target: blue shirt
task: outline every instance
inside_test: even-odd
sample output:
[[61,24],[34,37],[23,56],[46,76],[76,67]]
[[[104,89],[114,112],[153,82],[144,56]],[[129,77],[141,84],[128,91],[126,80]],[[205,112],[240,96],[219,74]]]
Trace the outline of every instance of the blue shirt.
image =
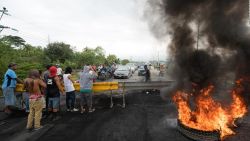
[[10,87],[15,88],[16,86],[17,81],[16,80],[17,77],[15,71],[11,70],[13,69],[8,69],[5,74],[4,77],[4,81],[2,85],[2,89],[3,89],[7,88],[7,84],[8,80],[7,74],[11,79],[10,84],[8,87]]

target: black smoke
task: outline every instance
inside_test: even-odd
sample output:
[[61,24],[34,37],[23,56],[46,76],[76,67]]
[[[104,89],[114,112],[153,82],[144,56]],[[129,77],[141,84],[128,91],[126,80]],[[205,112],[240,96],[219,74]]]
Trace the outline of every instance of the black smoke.
[[[147,8],[145,16],[150,19],[149,26],[157,38],[162,38],[166,36],[170,36],[171,41],[168,47],[170,51],[169,53],[172,58],[174,58],[175,65],[173,73],[174,77],[178,81],[177,88],[186,88],[187,86],[187,82],[192,83],[188,87],[192,87],[193,83],[201,89],[211,84],[215,85],[224,83],[227,76],[233,81],[242,78],[240,77],[250,78],[250,36],[249,32],[250,28],[247,24],[249,17],[248,13],[249,0],[148,0],[149,7]],[[197,39],[198,29],[199,25],[199,39]]]

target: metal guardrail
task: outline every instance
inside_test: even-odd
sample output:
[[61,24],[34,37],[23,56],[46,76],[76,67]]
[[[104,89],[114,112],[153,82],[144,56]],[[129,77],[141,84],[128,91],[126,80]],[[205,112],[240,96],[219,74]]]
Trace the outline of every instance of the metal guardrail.
[[119,82],[119,88],[123,88],[127,90],[136,90],[151,89],[161,89],[161,88],[169,86],[172,82],[175,82],[173,81],[150,81],[148,82]]
[[[125,108],[126,104],[126,100],[125,97],[126,91],[137,90],[157,89],[159,90],[164,87],[168,87],[170,84],[174,82],[175,81],[151,81],[147,82],[95,82],[93,85],[93,87],[94,95],[98,95],[100,93],[108,92],[104,94],[111,96],[110,97],[110,108],[114,107],[113,106],[113,96],[116,95],[122,95],[123,101],[122,107]],[[25,92],[24,87],[22,84],[17,84],[16,91],[19,92]],[[77,92],[78,91],[79,93],[80,89],[80,85],[79,83],[75,83],[74,86]]]
[[[140,90],[157,89],[159,90],[165,87],[167,87],[172,83],[175,81],[150,81],[148,82],[119,82],[119,89],[121,90],[122,94],[123,102],[122,106],[124,109],[126,105],[125,94],[126,91],[135,90]],[[111,107],[110,105],[111,109],[113,107],[112,94],[111,96]]]
[[[108,91],[113,90],[117,90],[119,89],[119,85],[118,82],[95,82],[93,85],[93,91],[96,92]],[[22,84],[17,84],[16,87],[16,92],[25,92],[26,90],[24,89],[24,85]],[[80,91],[80,84],[78,83],[74,83],[74,86],[76,91]]]

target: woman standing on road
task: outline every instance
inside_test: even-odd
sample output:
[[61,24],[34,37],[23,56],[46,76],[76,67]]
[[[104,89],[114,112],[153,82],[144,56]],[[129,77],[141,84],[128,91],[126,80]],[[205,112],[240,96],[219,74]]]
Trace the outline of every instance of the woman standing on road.
[[25,86],[29,94],[29,114],[27,123],[27,127],[25,127],[29,130],[32,129],[33,123],[34,120],[34,126],[35,130],[37,130],[41,128],[40,121],[41,121],[42,113],[43,106],[42,95],[40,88],[41,87],[46,88],[46,84],[40,79],[40,75],[38,70],[31,70],[29,74],[29,77],[25,79]]
[[97,74],[93,71],[92,75],[90,72],[90,67],[88,66],[84,66],[84,69],[80,76],[80,84],[81,100],[81,113],[85,112],[85,110],[84,106],[87,105],[88,111],[89,112],[94,112],[95,110],[92,106],[92,95],[93,81],[97,76]]
[[67,67],[65,70],[65,74],[63,74],[64,88],[65,88],[66,96],[66,101],[67,111],[69,111],[74,112],[79,110],[75,108],[75,98],[76,100],[75,96],[76,98],[75,93],[75,89],[73,84],[74,82],[71,75],[72,71],[72,68],[71,67]]

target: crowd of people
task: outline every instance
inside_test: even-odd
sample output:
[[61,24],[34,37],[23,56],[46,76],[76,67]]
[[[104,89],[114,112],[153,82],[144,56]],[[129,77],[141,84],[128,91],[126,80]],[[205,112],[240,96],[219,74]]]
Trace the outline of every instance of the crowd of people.
[[[92,102],[93,88],[93,84],[98,77],[98,72],[103,71],[108,71],[106,67],[101,65],[97,67],[96,66],[86,65],[83,68],[81,72],[79,81],[80,85],[80,99],[79,108],[76,108],[76,96],[73,77],[72,74],[73,71],[71,67],[66,67],[64,73],[62,69],[59,64],[54,65],[49,65],[46,67],[46,71],[42,72],[35,69],[30,70],[27,76],[24,80],[19,79],[16,74],[17,64],[15,63],[10,63],[6,72],[4,76],[4,80],[2,86],[3,93],[5,106],[3,111],[7,114],[12,114],[12,107],[15,107],[16,103],[15,91],[17,83],[22,83],[24,86],[25,92],[23,92],[23,101],[25,105],[25,110],[28,114],[27,126],[25,127],[29,130],[38,130],[42,128],[41,123],[41,118],[48,118],[51,120],[56,120],[60,118],[59,114],[60,108],[60,95],[66,95],[66,104],[67,112],[77,112],[79,111],[82,115],[85,111],[90,113],[95,111]],[[144,66],[145,72],[145,80],[146,82],[150,80],[150,74],[149,70],[146,65]],[[115,70],[115,66],[113,64],[111,72]]]
[[[66,67],[64,73],[58,64],[54,66],[48,65],[46,71],[42,73],[42,72],[35,69],[30,70],[27,76],[24,80],[19,79],[16,74],[17,64],[15,63],[10,63],[6,72],[4,76],[4,80],[2,86],[3,93],[5,106],[3,111],[7,114],[12,114],[12,107],[15,107],[16,102],[15,93],[16,84],[21,82],[24,86],[25,91],[26,90],[23,94],[25,106],[25,110],[28,114],[27,127],[26,125],[27,130],[38,130],[42,128],[41,123],[42,117],[46,118],[50,118],[52,120],[56,120],[60,118],[58,114],[60,109],[60,95],[66,95],[66,106],[68,112],[75,112],[79,111],[76,107],[76,97],[74,85],[74,81],[72,77],[72,67]],[[92,95],[93,81],[97,78],[97,74],[93,67],[89,65],[85,65],[80,75],[80,108],[80,113],[89,112],[94,112],[95,110],[92,105]]]

